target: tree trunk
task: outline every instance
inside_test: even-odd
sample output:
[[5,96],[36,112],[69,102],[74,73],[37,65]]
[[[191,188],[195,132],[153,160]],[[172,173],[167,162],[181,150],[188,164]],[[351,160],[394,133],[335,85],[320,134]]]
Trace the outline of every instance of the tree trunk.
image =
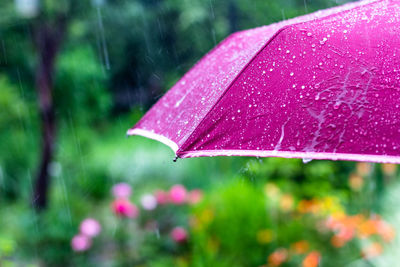
[[34,36],[38,57],[38,63],[35,77],[41,124],[41,135],[42,139],[41,152],[41,158],[35,184],[32,203],[36,210],[42,210],[47,207],[48,199],[48,191],[50,183],[50,178],[48,170],[53,157],[55,137],[56,123],[55,113],[52,94],[54,66],[56,56],[59,50],[60,45],[65,32],[66,22],[61,18],[55,21],[55,25],[50,25],[43,23],[39,23],[34,30]]

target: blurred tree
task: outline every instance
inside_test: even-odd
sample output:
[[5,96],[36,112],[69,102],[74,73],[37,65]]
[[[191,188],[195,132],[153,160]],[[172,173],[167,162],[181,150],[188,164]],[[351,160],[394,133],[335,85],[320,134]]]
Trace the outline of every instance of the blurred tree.
[[53,156],[56,124],[55,126],[55,114],[53,96],[53,81],[55,60],[65,35],[67,24],[67,14],[63,12],[55,12],[54,18],[48,19],[42,18],[38,18],[33,22],[33,36],[38,56],[37,68],[35,76],[42,130],[42,155],[34,191],[33,200],[34,206],[38,209],[42,209],[46,207],[47,203],[47,193],[49,185],[49,165]]
[[[45,208],[47,204],[47,194],[50,182],[49,167],[53,157],[55,138],[56,122],[53,95],[53,81],[55,69],[56,59],[66,34],[69,21],[74,18],[79,8],[85,7],[77,1],[69,1],[65,0],[56,2],[52,1],[38,1],[16,0],[15,5],[17,13],[22,19],[22,23],[31,33],[29,36],[36,52],[37,58],[34,77],[36,87],[40,118],[41,122],[41,137],[42,141],[41,150],[41,158],[34,188],[33,199],[33,204],[38,211]],[[18,17],[14,17],[12,21],[17,21]]]

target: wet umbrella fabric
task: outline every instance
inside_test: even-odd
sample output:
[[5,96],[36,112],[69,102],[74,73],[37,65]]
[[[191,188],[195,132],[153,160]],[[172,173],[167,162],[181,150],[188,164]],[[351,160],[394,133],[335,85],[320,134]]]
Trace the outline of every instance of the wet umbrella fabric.
[[252,156],[367,161],[400,163],[400,0],[379,0],[353,3],[270,25],[233,34],[223,41],[202,59],[172,88],[156,103],[134,127],[128,130],[128,135],[140,135],[160,141],[170,146],[178,157],[221,156]]

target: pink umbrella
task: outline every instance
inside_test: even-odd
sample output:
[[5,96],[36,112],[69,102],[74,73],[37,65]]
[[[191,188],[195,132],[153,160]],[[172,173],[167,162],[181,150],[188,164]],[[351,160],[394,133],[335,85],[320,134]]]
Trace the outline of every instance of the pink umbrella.
[[140,135],[160,141],[170,146],[178,157],[223,156],[248,156],[367,161],[400,163],[400,0],[378,0],[353,3],[270,25],[233,34],[223,41],[202,59],[171,89],[155,104],[135,126],[128,131],[128,135]]

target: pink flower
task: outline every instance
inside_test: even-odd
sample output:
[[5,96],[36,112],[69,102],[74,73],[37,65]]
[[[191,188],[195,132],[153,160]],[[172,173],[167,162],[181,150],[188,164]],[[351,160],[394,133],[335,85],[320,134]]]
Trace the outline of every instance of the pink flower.
[[169,197],[172,203],[177,204],[183,204],[186,200],[187,192],[185,187],[179,184],[172,186],[172,187],[169,192]]
[[119,184],[115,184],[112,188],[112,192],[114,196],[114,197],[119,198],[129,198],[132,192],[131,186],[129,184],[125,183],[117,183]]
[[82,234],[78,234],[73,237],[71,241],[71,246],[74,251],[79,252],[85,251],[89,249],[91,247],[92,243],[91,238],[87,236]]
[[146,210],[154,210],[157,206],[157,201],[156,197],[155,197],[151,194],[146,194],[141,197],[141,203],[142,207]]
[[200,202],[203,198],[203,192],[201,190],[197,189],[190,191],[187,197],[187,199],[188,203],[192,204],[196,204]]
[[132,203],[129,200],[121,198],[122,199],[117,199],[113,201],[112,205],[112,209],[114,213],[118,216],[131,218],[135,218],[138,216],[139,212],[138,208]]
[[156,199],[158,204],[160,205],[167,204],[169,201],[169,197],[168,193],[162,190],[156,190],[154,194],[154,195]]
[[98,235],[101,231],[101,227],[100,223],[96,220],[92,218],[88,218],[84,220],[83,220],[80,225],[80,230],[81,234],[85,235],[89,237],[94,237]]
[[171,231],[170,235],[173,240],[178,243],[181,243],[187,240],[187,231],[182,227],[176,227]]

